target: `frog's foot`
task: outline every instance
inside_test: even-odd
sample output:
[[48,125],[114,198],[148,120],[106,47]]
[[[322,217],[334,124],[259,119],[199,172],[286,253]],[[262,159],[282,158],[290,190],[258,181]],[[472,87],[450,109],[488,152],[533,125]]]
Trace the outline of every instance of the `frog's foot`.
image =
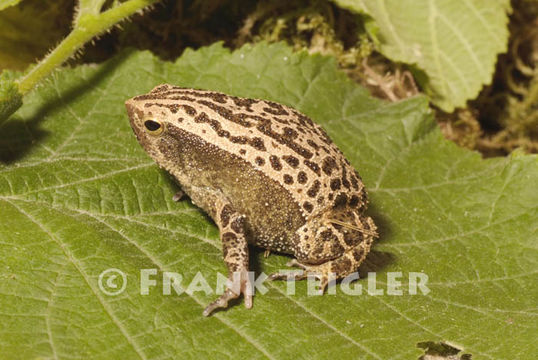
[[264,258],[268,258],[270,255],[271,251],[270,249],[266,249],[264,252]]
[[223,294],[216,300],[207,306],[203,312],[203,316],[208,316],[214,311],[219,308],[227,308],[229,301],[239,297],[242,293],[245,300],[245,307],[249,309],[252,308],[252,299],[253,291],[247,271],[243,270],[234,274],[234,278],[228,279],[232,283],[230,288],[229,285]]
[[277,273],[273,274],[268,278],[271,280],[281,279],[298,280],[313,276],[320,280],[320,292],[323,293],[329,282],[342,278],[356,271],[365,258],[372,241],[372,237],[366,241],[345,252],[342,256],[336,258],[317,265],[303,264],[294,259],[286,264],[289,266],[294,266],[302,268],[304,271],[296,275],[292,273]]
[[185,194],[182,190],[180,190],[172,197],[173,201],[178,202],[182,200],[184,198]]
[[292,281],[302,280],[308,278],[309,276],[317,278],[320,282],[320,292],[323,293],[325,289],[331,280],[335,280],[336,278],[335,274],[331,272],[331,267],[330,262],[325,263],[318,265],[310,265],[302,264],[295,259],[293,259],[285,265],[292,267],[298,267],[304,270],[296,273],[291,272],[279,273],[281,272],[274,273],[269,276],[269,280],[294,280]]

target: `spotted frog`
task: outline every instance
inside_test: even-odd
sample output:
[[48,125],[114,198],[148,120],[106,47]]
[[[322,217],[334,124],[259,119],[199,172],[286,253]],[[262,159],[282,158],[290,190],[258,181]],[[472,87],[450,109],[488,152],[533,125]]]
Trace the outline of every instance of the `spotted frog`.
[[[129,99],[125,103],[131,126],[140,144],[159,166],[169,172],[178,182],[183,192],[191,198],[192,202],[209,214],[219,228],[224,261],[228,269],[230,280],[237,279],[233,274],[239,274],[239,287],[228,286],[224,293],[203,311],[206,316],[218,308],[226,308],[229,301],[243,294],[247,308],[252,307],[252,294],[249,290],[249,243],[273,252],[289,254],[294,257],[290,264],[303,268],[303,272],[295,275],[294,279],[302,279],[310,275],[317,276],[323,290],[332,277],[341,278],[355,271],[365,258],[377,233],[373,220],[364,214],[367,204],[366,191],[358,173],[322,128],[306,116],[290,107],[270,101],[236,97],[213,91],[199,90],[163,84],[156,87],[149,93]],[[278,273],[271,275],[271,279],[285,279],[289,274]]]

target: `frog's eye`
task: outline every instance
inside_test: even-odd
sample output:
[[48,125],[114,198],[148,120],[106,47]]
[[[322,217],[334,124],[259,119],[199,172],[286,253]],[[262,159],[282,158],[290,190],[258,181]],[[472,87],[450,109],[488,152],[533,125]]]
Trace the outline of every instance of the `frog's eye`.
[[146,119],[144,122],[144,126],[146,130],[147,133],[154,136],[158,136],[159,135],[163,132],[164,128],[164,124],[159,121],[155,119]]

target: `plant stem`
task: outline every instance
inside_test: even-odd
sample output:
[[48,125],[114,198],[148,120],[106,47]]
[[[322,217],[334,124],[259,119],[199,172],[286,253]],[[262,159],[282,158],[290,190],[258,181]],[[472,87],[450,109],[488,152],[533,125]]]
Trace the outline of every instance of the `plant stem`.
[[97,15],[89,14],[81,15],[72,32],[47,56],[41,61],[27,74],[18,82],[19,92],[23,95],[33,89],[37,83],[50,74],[56,67],[61,65],[86,43],[94,37],[107,30],[120,21],[143,9],[145,7],[157,2],[159,0],[129,0],[115,7]]

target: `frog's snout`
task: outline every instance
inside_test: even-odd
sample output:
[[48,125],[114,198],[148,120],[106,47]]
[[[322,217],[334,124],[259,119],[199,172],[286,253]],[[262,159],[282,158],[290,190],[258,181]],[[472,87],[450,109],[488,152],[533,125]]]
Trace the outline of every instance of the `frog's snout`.
[[128,116],[132,124],[132,122],[134,117],[135,107],[131,99],[130,99],[125,102],[125,106],[127,111]]

